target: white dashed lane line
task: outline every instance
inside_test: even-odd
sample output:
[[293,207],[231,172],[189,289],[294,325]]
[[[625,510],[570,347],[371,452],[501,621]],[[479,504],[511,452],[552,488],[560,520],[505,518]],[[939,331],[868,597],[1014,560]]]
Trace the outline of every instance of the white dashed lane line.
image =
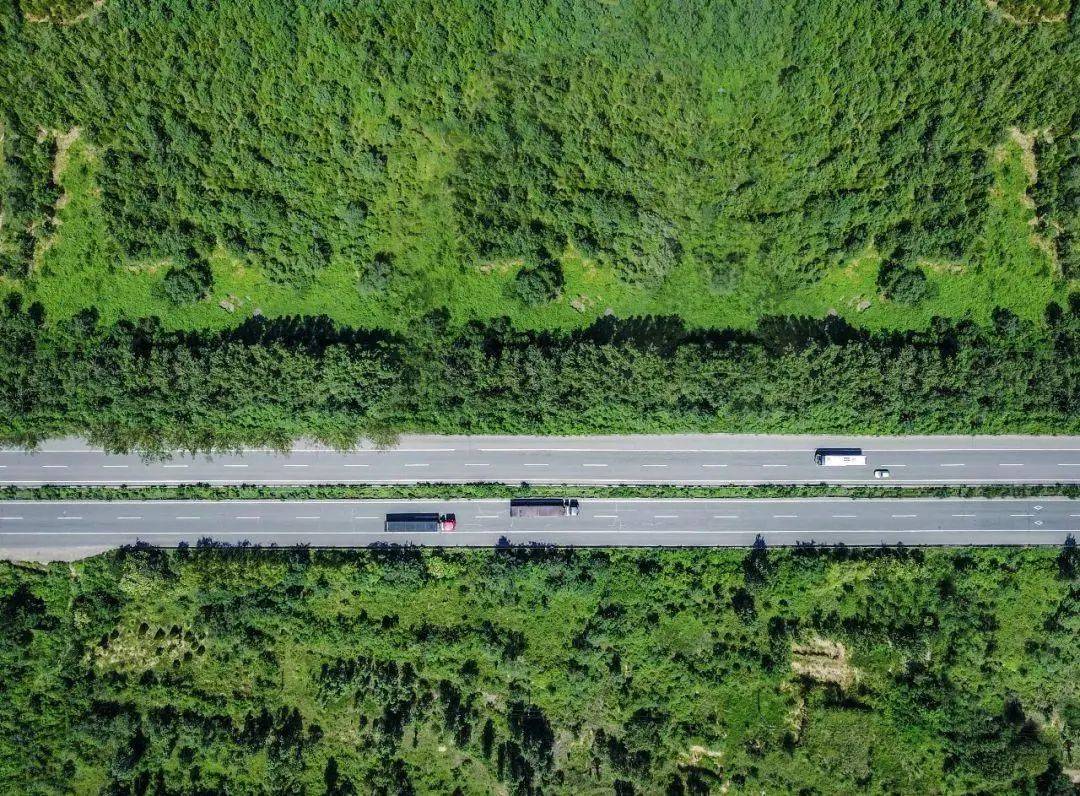
[[609,466],[604,463],[585,463],[581,465],[584,467],[597,467],[601,468]]
[[705,468],[724,468],[729,466],[726,464],[703,464],[702,467]]
[[403,467],[427,467],[430,465],[427,463],[406,463]]
[[[308,464],[292,463],[282,465],[287,468],[305,468],[309,466]],[[405,465],[408,466],[410,465]]]
[[186,464],[163,464],[162,467],[165,468],[175,469],[180,468],[186,468],[190,465]]
[[202,519],[197,516],[176,516],[175,519],[178,520],[183,520],[188,521],[192,520],[196,521]]
[[677,519],[679,515],[654,515],[654,519]]
[[670,465],[664,464],[642,464],[641,467],[646,468],[665,468]]
[[798,517],[798,515],[773,515],[773,519],[793,519]]
[[51,465],[45,464],[47,465],[41,465],[42,468],[47,469],[67,469],[69,465],[59,465],[55,464]]
[[964,463],[942,463],[938,466],[943,467],[962,467],[967,465]]
[[318,516],[298,516],[294,519],[301,520],[318,520],[321,518]]
[[101,466],[105,469],[125,469],[129,467],[129,465],[123,464],[106,464]]
[[62,521],[76,521],[84,519],[80,516],[63,516],[61,517],[57,517],[57,520]]
[[893,514],[891,518],[915,518],[918,516],[914,514]]
[[19,516],[0,516],[0,520],[5,521],[14,521],[23,520],[23,517]]
[[1028,518],[1033,517],[1036,515],[1032,514],[1010,514],[1010,517],[1019,518]]
[[523,467],[547,467],[550,465],[547,463],[523,463]]
[[957,518],[972,518],[976,516],[975,514],[953,514],[952,517]]
[[832,518],[857,518],[857,515],[832,515]]
[[117,516],[116,519],[119,520],[124,520],[137,521],[143,518],[140,516]]
[[464,466],[469,467],[487,467],[492,466],[488,463],[465,463]]
[[477,514],[476,519],[498,519],[500,515],[478,515]]
[[236,516],[235,519],[240,520],[260,520],[260,516],[242,515],[240,516]]
[[368,467],[368,464],[354,463],[347,463],[342,466],[349,468],[359,468]]
[[769,468],[773,468],[786,467],[789,465],[785,464],[763,464],[762,467]]
[[619,515],[611,514],[598,514],[593,516],[597,517],[595,518],[608,519],[617,518]]
[[229,468],[245,468],[249,466],[246,464],[232,463],[227,463],[222,466]]
[[1000,462],[997,466],[1006,467],[1021,467],[1025,465],[1022,463],[1010,463]]
[[713,515],[713,519],[738,519],[738,515]]

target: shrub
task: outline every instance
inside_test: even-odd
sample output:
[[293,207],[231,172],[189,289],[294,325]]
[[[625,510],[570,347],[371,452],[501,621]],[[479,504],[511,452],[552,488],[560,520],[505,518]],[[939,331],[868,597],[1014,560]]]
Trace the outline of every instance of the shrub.
[[359,277],[358,288],[361,294],[373,294],[385,291],[390,281],[394,271],[393,264],[393,255],[381,251],[375,255],[371,262],[361,268]]
[[195,263],[182,266],[173,266],[164,277],[162,284],[162,290],[165,297],[171,302],[177,305],[191,304],[201,300],[210,294],[213,282],[213,273],[206,263]]
[[561,266],[556,262],[549,261],[538,266],[532,267],[526,267],[520,270],[511,286],[512,295],[524,304],[531,306],[546,303],[555,299],[560,295],[564,282]]
[[885,262],[880,267],[877,279],[877,284],[886,298],[904,304],[915,305],[929,296],[929,286],[925,272],[921,268],[892,262]]

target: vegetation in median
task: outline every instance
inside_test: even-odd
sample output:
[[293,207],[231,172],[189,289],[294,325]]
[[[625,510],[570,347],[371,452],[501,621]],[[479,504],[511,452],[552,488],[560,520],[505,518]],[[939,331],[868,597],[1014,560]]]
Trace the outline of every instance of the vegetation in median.
[[0,500],[331,500],[490,499],[534,496],[541,497],[645,499],[649,498],[742,499],[837,497],[856,499],[895,498],[1020,498],[1053,497],[1080,498],[1080,484],[901,487],[815,485],[799,486],[775,485],[747,486],[583,486],[485,483],[455,484],[432,483],[407,485],[330,484],[307,486],[278,486],[256,485],[216,486],[201,484],[182,486],[85,486],[0,487]]

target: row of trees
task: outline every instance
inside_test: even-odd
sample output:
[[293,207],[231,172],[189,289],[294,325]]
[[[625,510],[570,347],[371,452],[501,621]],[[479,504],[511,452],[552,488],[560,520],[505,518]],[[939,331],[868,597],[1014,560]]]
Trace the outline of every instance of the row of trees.
[[407,339],[339,326],[324,318],[253,319],[221,332],[169,332],[153,319],[102,327],[91,312],[50,325],[38,304],[26,308],[13,293],[0,314],[0,437],[24,444],[63,433],[85,433],[116,447],[176,445],[200,449],[245,444],[288,445],[296,436],[311,435],[346,446],[361,436],[384,437],[399,431],[542,433],[681,431],[932,433],[1070,432],[1080,427],[1080,294],[1065,308],[1049,305],[1046,328],[1026,324],[1007,311],[996,312],[993,329],[937,320],[926,332],[899,333],[858,331],[839,319],[767,318],[752,332],[690,330],[673,318],[603,319],[584,331],[565,333],[522,332],[503,322],[454,329],[442,314],[430,315]]

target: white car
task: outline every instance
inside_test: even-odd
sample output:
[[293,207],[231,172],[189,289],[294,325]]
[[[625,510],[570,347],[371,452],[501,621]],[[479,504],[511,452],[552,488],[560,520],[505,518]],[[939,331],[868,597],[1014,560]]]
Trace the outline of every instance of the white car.
[[874,477],[877,479],[886,479],[891,477],[891,474],[889,470],[885,468],[879,468],[874,470]]

